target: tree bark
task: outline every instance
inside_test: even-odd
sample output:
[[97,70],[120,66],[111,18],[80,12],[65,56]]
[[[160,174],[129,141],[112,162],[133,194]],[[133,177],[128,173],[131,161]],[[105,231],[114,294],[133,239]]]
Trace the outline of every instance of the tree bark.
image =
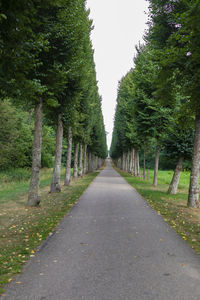
[[154,174],[153,183],[154,186],[157,186],[158,176],[159,161],[160,151],[160,149],[161,151],[160,146],[157,146],[155,158]]
[[131,164],[132,164],[131,160],[132,156],[131,155],[131,151],[129,151],[128,154],[128,172],[131,173]]
[[168,194],[176,194],[177,192],[177,190],[178,186],[181,173],[182,169],[183,161],[183,157],[180,157],[177,164],[174,172],[173,177],[168,190]]
[[140,172],[140,162],[139,157],[139,153],[137,150],[137,177],[141,178],[139,177],[141,177]]
[[65,176],[64,185],[66,186],[70,184],[71,172],[71,164],[72,148],[72,129],[73,128],[69,127],[68,132],[68,143],[67,158],[66,167]]
[[190,177],[190,182],[188,200],[188,205],[189,207],[198,208],[199,206],[199,175],[200,155],[200,114],[199,112],[196,116],[195,123],[195,129],[194,144],[193,148],[192,167]]
[[137,150],[135,150],[134,161],[134,175],[136,178],[137,174]]
[[132,175],[134,175],[135,163],[135,152],[134,148],[132,148],[131,153],[131,171]]
[[61,191],[60,182],[61,169],[62,151],[63,132],[63,129],[62,116],[60,113],[58,116],[58,123],[56,137],[56,150],[54,163],[54,167],[52,179],[50,192],[52,193],[59,192]]
[[78,176],[78,156],[79,144],[75,144],[74,151],[75,151],[74,154],[74,163],[73,174],[73,178],[77,178]]
[[146,177],[146,153],[144,148],[144,155],[143,168],[143,178],[145,181]]
[[87,165],[87,145],[85,145],[84,148],[84,168],[82,169],[84,169],[83,173],[86,174],[87,172],[87,168],[88,170]]
[[79,149],[79,169],[78,173],[79,177],[82,177],[83,175],[83,153],[82,149],[83,151],[82,144],[80,144]]
[[132,154],[132,150],[131,148],[130,155],[130,172],[132,175],[132,168],[133,164],[132,159],[133,159]]
[[128,169],[128,153],[125,153],[125,170],[127,173]]
[[123,151],[122,164],[122,170],[125,171],[125,153]]
[[120,168],[122,171],[122,155],[120,158]]
[[31,206],[37,206],[40,202],[39,192],[40,190],[40,176],[41,160],[42,140],[42,105],[43,103],[41,97],[38,104],[35,107],[35,116],[34,133],[34,137],[32,155],[32,169],[30,183],[28,199],[28,205]]
[[92,155],[90,151],[88,154],[88,171],[90,172],[94,171],[92,169]]

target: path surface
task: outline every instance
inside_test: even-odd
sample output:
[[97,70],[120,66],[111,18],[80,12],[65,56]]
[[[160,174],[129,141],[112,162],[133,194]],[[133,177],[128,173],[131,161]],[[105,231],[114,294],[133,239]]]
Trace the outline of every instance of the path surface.
[[39,300],[45,299],[64,300],[141,300],[145,299],[160,300],[200,300],[200,258],[148,205],[141,196],[137,194],[111,166],[109,162],[107,166],[93,182],[80,199],[78,203],[65,218],[57,229],[55,234],[44,243],[36,255],[25,267],[22,274],[16,277],[14,281],[8,286],[6,295],[0,299]]

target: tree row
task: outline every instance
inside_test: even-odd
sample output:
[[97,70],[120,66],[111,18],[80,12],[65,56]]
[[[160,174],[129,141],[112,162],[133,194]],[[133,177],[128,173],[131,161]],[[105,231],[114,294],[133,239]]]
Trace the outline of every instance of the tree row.
[[72,140],[74,144],[74,177],[80,176],[84,173],[100,166],[107,155],[106,136],[101,108],[101,98],[98,91],[93,53],[90,37],[92,22],[89,18],[89,11],[85,8],[85,0],[55,0],[39,1],[35,0],[25,1],[20,0],[14,3],[10,1],[1,1],[1,8],[0,21],[1,25],[0,36],[0,53],[1,57],[0,80],[0,94],[2,102],[8,101],[23,111],[27,111],[35,115],[32,157],[32,169],[28,201],[29,206],[37,206],[40,201],[39,193],[40,185],[41,151],[42,147],[43,123],[53,128],[56,133],[56,140],[54,166],[51,185],[51,192],[60,191],[60,179],[63,139],[63,135],[67,139],[68,143],[67,165],[65,179],[65,184],[70,184]]
[[155,159],[153,184],[157,186],[157,181],[160,153],[165,153],[169,161],[176,161],[174,174],[168,192],[175,194],[177,190],[179,180],[184,160],[189,160],[191,173],[188,197],[188,207],[199,207],[199,184],[200,150],[200,93],[199,84],[200,78],[199,65],[200,15],[200,1],[171,1],[151,0],[149,8],[149,29],[145,36],[145,43],[136,47],[137,54],[134,58],[134,67],[119,83],[117,103],[113,135],[111,147],[111,156],[117,165],[124,170],[132,172],[136,176],[140,176],[139,152],[142,156],[144,177],[145,179],[146,156],[153,151]]

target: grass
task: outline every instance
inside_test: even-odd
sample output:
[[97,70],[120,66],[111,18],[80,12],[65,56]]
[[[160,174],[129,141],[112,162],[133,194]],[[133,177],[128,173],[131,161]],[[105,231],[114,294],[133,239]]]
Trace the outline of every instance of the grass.
[[[0,173],[0,205],[9,201],[18,201],[18,199],[22,196],[26,193],[27,193],[29,188],[30,170],[26,169],[22,170],[23,169],[15,169],[17,170],[12,170],[4,173]],[[49,169],[45,168],[41,170],[41,187],[44,187],[50,184],[52,176],[53,169]],[[64,175],[64,167],[61,172],[61,179],[63,179]]]
[[30,178],[31,170],[30,168],[19,168],[15,169],[10,169],[5,171],[1,171],[0,174],[0,185],[4,183],[13,182],[13,181],[17,182],[27,180]]
[[158,186],[156,187],[152,186],[153,178],[153,170],[150,170],[150,180],[148,181],[141,178],[134,177],[130,174],[122,171],[118,169],[116,169],[125,179],[128,183],[136,189],[147,201],[151,205],[153,209],[157,211],[170,226],[174,228],[177,232],[199,255],[200,253],[200,209],[188,208],[187,206],[187,202],[189,182],[189,172],[182,172],[178,191],[176,195],[171,195],[167,194],[167,192],[171,179],[173,175],[173,171],[159,171],[158,180]]
[[[52,170],[44,169],[46,170],[42,170],[41,181],[41,203],[39,207],[33,208],[26,206],[27,198],[27,194],[29,183],[28,181],[18,181],[1,184],[0,191],[0,266],[0,294],[3,293],[3,286],[12,280],[14,275],[20,272],[25,262],[32,256],[34,256],[35,250],[38,245],[50,235],[58,223],[77,201],[84,191],[93,180],[97,176],[98,172],[88,174],[74,181],[67,187],[62,186],[62,193],[49,194],[49,185],[51,180]],[[62,169],[62,178],[64,173]]]

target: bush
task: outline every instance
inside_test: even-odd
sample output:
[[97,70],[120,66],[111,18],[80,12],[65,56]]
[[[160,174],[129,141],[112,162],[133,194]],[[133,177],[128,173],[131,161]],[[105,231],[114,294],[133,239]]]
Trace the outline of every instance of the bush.
[[[0,102],[0,166],[0,171],[4,171],[9,169],[18,168],[27,168],[31,167],[32,163],[32,151],[34,123],[34,118],[32,114],[23,110],[12,105],[9,100],[4,100]],[[54,129],[49,126],[45,125],[43,127],[42,157],[42,167],[53,167],[53,157],[55,150],[55,133]]]

